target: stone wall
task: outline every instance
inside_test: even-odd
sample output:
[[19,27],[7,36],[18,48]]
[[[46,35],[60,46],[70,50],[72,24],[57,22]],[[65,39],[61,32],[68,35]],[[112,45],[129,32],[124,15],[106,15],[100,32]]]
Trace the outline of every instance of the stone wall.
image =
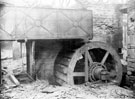
[[119,9],[121,5],[115,5],[106,4],[102,5],[92,5],[87,8],[88,9],[93,11],[93,33],[94,37],[93,40],[99,41],[106,42],[113,46],[114,48],[119,49],[117,48],[122,48],[122,32],[121,17],[122,17],[120,12]]
[[128,34],[127,32],[128,36],[128,48],[127,52],[128,56],[127,55],[128,65],[128,70],[133,71],[131,72],[135,72],[135,0],[130,0],[130,2],[128,2]]

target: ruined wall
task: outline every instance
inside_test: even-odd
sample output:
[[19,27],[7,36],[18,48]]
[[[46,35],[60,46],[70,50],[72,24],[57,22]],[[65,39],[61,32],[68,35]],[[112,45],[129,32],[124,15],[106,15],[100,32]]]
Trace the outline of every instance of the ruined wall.
[[99,5],[92,5],[88,6],[87,10],[88,9],[93,11],[93,33],[94,37],[93,40],[106,42],[113,46],[117,50],[118,48],[122,48],[122,32],[121,17],[122,17],[120,12],[119,9],[121,5],[116,5],[106,4],[103,4]]
[[134,72],[135,72],[135,0],[130,0],[128,3],[128,32],[127,33],[128,37],[127,41],[128,40],[127,42],[128,46],[127,45],[128,49],[127,51],[128,57],[127,55],[128,65],[128,70]]

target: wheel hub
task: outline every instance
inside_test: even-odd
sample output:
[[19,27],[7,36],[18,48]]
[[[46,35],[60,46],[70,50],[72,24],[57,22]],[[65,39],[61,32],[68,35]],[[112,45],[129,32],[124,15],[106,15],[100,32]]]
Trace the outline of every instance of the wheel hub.
[[89,69],[89,75],[88,76],[90,81],[94,81],[107,79],[106,78],[106,77],[108,74],[108,72],[105,65],[102,64],[97,62],[94,62],[90,64]]

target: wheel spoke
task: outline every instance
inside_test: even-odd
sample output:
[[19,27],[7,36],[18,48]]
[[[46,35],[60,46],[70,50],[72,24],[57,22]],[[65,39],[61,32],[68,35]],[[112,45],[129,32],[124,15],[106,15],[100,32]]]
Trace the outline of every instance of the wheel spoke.
[[[61,85],[63,85],[63,83],[66,83],[72,85],[80,84],[85,83],[90,81],[93,82],[100,80],[109,80],[107,81],[110,82],[112,81],[115,82],[119,85],[121,81],[122,77],[122,66],[118,55],[116,51],[112,47],[107,44],[99,42],[91,42],[89,43],[84,45],[76,50],[72,49],[63,48],[59,53],[56,60],[54,68],[55,71],[54,71],[56,79],[56,82]],[[101,77],[103,73],[103,77],[101,79],[100,75]],[[103,72],[104,71],[106,72]],[[105,76],[105,79],[104,78]]]
[[109,52],[106,52],[101,62],[103,65],[107,59],[109,55]]
[[93,61],[91,56],[89,52],[88,51],[87,49],[87,53],[86,51],[88,59],[91,64]]
[[85,57],[85,82],[89,81],[88,80],[88,52],[86,48]]
[[88,64],[89,66],[88,62],[92,63],[93,61],[91,56],[90,55],[89,51],[86,49],[85,54],[85,82],[89,81],[88,80]]
[[74,71],[73,76],[85,76],[85,72],[75,72]]

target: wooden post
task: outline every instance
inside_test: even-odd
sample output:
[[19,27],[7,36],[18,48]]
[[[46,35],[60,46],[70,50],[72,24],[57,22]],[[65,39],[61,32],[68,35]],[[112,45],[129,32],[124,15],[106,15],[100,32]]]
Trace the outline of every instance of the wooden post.
[[27,63],[27,73],[33,77],[33,70],[34,66],[33,68],[35,62],[34,61],[34,52],[35,42],[33,41],[27,41],[26,44],[26,55],[27,53],[26,57],[27,61],[26,59]]
[[2,70],[1,57],[1,41],[0,43],[0,86],[2,83]]
[[89,55],[88,50],[86,46],[85,53],[85,82],[88,82],[88,53]]

